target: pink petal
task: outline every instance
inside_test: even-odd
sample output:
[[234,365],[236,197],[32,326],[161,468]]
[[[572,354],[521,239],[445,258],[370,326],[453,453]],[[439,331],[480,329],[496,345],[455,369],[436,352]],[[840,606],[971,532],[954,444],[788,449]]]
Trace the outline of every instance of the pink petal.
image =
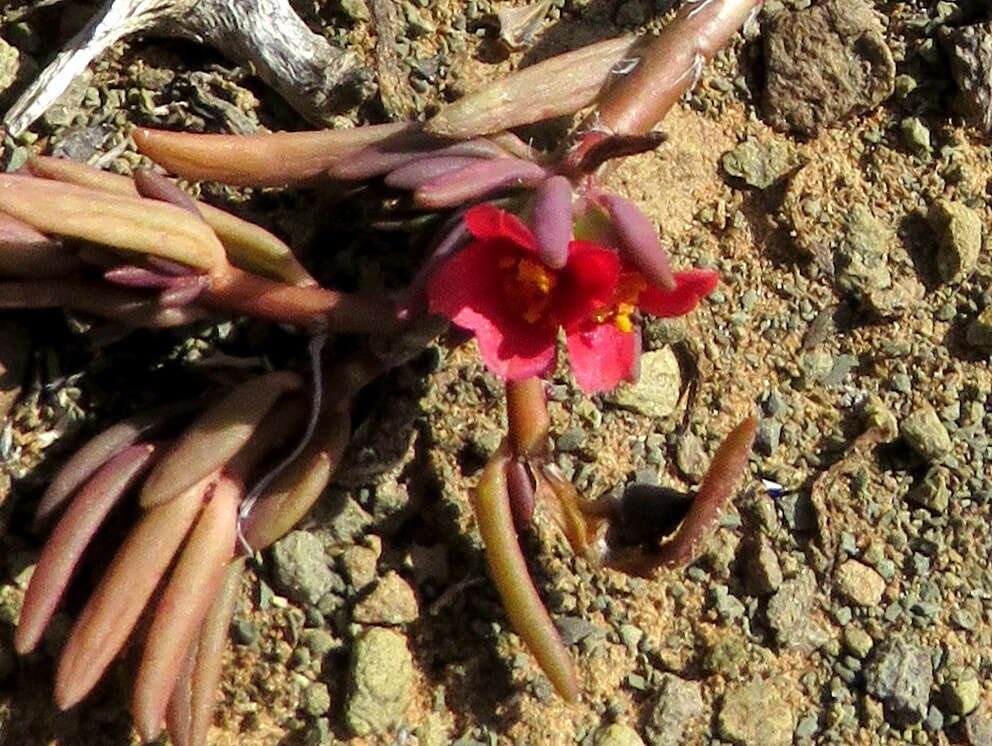
[[427,292],[431,311],[447,317],[457,325],[476,334],[483,359],[487,366],[503,379],[515,380],[545,373],[553,364],[556,329],[537,324],[529,324],[515,317],[508,308],[500,282],[499,259],[506,254],[495,249],[492,242],[477,242],[470,245],[441,265],[428,282]]
[[609,304],[615,294],[620,274],[620,261],[616,253],[592,242],[572,241],[569,245],[569,260],[561,275],[560,300],[556,298],[555,306],[560,323],[567,329],[576,322],[589,316],[592,312]]
[[531,251],[536,251],[536,243],[530,228],[516,215],[500,209],[490,204],[481,204],[468,210],[465,215],[465,223],[470,233],[478,239],[505,239],[516,245]]
[[666,291],[652,286],[643,292],[638,299],[638,306],[642,311],[658,317],[673,317],[687,314],[695,308],[699,301],[714,290],[719,281],[719,274],[713,270],[701,269],[693,269],[675,274],[676,290]]
[[613,389],[620,382],[631,378],[637,359],[638,335],[634,332],[623,332],[612,323],[586,325],[581,329],[567,335],[567,347],[572,368],[577,382],[583,390],[589,393]]

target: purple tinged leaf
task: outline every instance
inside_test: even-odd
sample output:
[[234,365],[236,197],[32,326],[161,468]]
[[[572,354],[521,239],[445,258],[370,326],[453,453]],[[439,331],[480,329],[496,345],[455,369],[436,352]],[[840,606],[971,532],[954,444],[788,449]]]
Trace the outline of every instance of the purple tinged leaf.
[[385,179],[386,185],[397,189],[414,189],[435,178],[480,162],[478,158],[459,156],[440,156],[417,160],[399,167],[388,174]]
[[217,482],[195,525],[156,607],[135,680],[132,710],[136,728],[146,743],[156,738],[162,729],[169,700],[180,674],[188,650],[223,585],[228,565],[235,551],[238,504],[242,495],[241,485],[223,475]]
[[159,302],[163,307],[170,308],[188,305],[196,300],[210,287],[210,277],[201,274],[184,277],[172,278],[170,283],[159,296]]
[[35,525],[39,524],[55,512],[75,492],[78,487],[91,478],[100,467],[133,444],[153,427],[166,420],[174,410],[160,410],[116,424],[93,437],[72,456],[55,475],[41,498],[35,517]]
[[392,123],[347,129],[271,133],[255,135],[203,135],[139,128],[133,132],[133,138],[140,151],[170,171],[191,179],[206,179],[239,186],[281,186],[305,184],[319,178],[337,158],[358,152],[372,143],[394,138],[412,127],[407,123]]
[[414,203],[425,208],[443,208],[456,206],[485,197],[494,192],[507,188],[533,186],[545,179],[547,174],[543,168],[531,162],[513,158],[505,158],[485,161],[439,177],[419,187],[414,194]]
[[654,150],[667,140],[667,133],[660,131],[653,131],[642,135],[609,135],[596,140],[590,147],[580,154],[577,165],[578,172],[585,174],[591,174],[608,160],[622,158]]
[[133,179],[135,188],[140,196],[147,198],[170,203],[185,210],[199,219],[202,219],[200,212],[194,200],[190,197],[172,181],[163,175],[147,168],[139,168],[134,171]]
[[674,290],[676,285],[667,254],[662,246],[656,230],[649,220],[633,202],[615,195],[601,194],[597,199],[608,211],[619,236],[621,255],[643,274],[651,285],[666,290]]
[[176,746],[204,746],[211,723],[223,666],[223,655],[227,644],[229,626],[237,605],[246,558],[242,556],[232,561],[227,567],[223,584],[196,637],[189,647],[185,664],[171,696],[166,716],[168,732]]
[[542,182],[535,192],[531,225],[537,244],[539,257],[551,269],[561,269],[567,264],[568,246],[573,237],[572,190],[570,182],[564,176],[554,175]]
[[514,523],[518,530],[527,526],[532,522],[535,505],[535,494],[534,483],[526,465],[517,459],[508,459],[506,466],[506,476],[507,490]]
[[108,460],[83,487],[53,531],[41,554],[26,592],[15,636],[15,649],[23,656],[35,648],[59,602],[84,551],[110,511],[149,463],[155,447],[147,443],[128,447]]
[[160,271],[164,274],[178,277],[191,275],[194,271],[189,266],[166,259],[152,255],[147,257],[148,264],[153,268]]
[[198,514],[205,498],[211,491],[217,475],[211,474],[184,491],[179,497],[148,510],[116,554],[101,582],[78,618],[63,649],[56,675],[54,697],[60,709],[65,710],[77,704],[95,685],[111,661],[120,651]]
[[458,142],[419,133],[372,145],[357,153],[334,162],[328,169],[328,175],[332,178],[346,181],[371,179],[388,173],[406,165],[420,160],[443,157],[467,157],[485,159],[498,159],[508,156],[504,150],[489,140],[482,138]]
[[104,272],[104,280],[127,287],[144,288],[168,288],[172,282],[173,278],[145,268],[133,265],[120,265]]

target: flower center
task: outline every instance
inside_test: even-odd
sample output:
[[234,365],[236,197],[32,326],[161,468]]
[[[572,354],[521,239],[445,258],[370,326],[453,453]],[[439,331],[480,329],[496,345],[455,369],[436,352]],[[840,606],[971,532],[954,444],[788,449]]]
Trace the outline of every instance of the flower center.
[[527,322],[533,324],[541,319],[551,304],[553,290],[556,284],[556,275],[541,263],[526,257],[504,257],[498,264],[503,273],[502,283],[507,303]]
[[631,316],[637,308],[637,302],[643,292],[648,286],[646,280],[637,273],[625,273],[620,276],[616,292],[611,305],[598,310],[593,314],[593,318],[597,324],[613,323],[622,333],[630,333],[633,329],[633,324]]

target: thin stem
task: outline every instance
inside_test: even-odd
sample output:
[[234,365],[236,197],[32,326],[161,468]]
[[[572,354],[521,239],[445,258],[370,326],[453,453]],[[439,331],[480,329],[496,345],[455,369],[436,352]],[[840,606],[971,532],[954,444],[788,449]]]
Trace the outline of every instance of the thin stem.
[[701,69],[762,4],[764,0],[687,0],[675,17],[640,55],[639,62],[632,72],[618,79],[602,99],[593,117],[601,128],[616,134],[644,134],[653,129],[681,96],[697,82]]
[[579,690],[574,665],[530,577],[516,534],[507,490],[506,467],[509,457],[505,451],[498,454],[487,464],[473,498],[478,527],[484,543],[490,570],[513,628],[524,641],[561,696],[569,702],[577,701]]
[[519,459],[546,458],[549,452],[550,417],[547,408],[547,402],[543,380],[534,377],[518,381],[508,381],[506,385],[508,436],[511,453]]

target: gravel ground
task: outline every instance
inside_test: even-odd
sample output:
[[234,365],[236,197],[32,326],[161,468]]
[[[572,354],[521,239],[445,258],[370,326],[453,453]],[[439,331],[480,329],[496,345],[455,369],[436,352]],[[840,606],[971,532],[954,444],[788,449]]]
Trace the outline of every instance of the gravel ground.
[[[467,496],[505,425],[500,383],[482,367],[472,346],[438,345],[372,387],[343,471],[311,517],[249,569],[237,611],[212,743],[221,744],[745,744],[992,744],[992,632],[989,501],[992,496],[992,256],[988,245],[992,151],[986,126],[992,92],[992,23],[982,1],[768,0],[757,30],[719,54],[692,95],[665,119],[668,143],[615,169],[609,187],[634,199],[660,225],[676,265],[717,267],[724,282],[695,315],[677,323],[647,321],[643,381],[608,395],[585,398],[565,371],[550,382],[558,464],[591,498],[639,482],[691,489],[723,435],[749,412],[762,417],[749,475],[701,561],[646,581],[588,567],[543,520],[524,539],[539,586],[579,665],[584,693],[575,707],[562,704],[509,627],[487,573]],[[120,744],[133,742],[126,710],[132,661],[116,666],[83,705],[63,715],[49,702],[54,655],[96,572],[83,579],[42,650],[23,660],[13,655],[12,630],[39,540],[25,527],[47,477],[87,435],[127,414],[235,379],[243,366],[300,364],[306,342],[268,324],[237,322],[179,332],[130,334],[53,312],[2,317],[0,405],[10,401],[18,369],[25,381],[0,440],[0,744]],[[513,67],[616,32],[659,29],[672,2],[555,0],[531,48],[507,54],[496,40],[488,14],[516,3],[299,0],[293,5],[312,28],[360,54],[374,72],[356,100],[342,101],[341,124],[423,114]],[[133,123],[211,132],[306,126],[249,72],[192,43],[130,39],[113,46],[23,138],[3,141],[2,164],[14,169],[30,149],[61,153],[127,173],[141,161],[125,139]],[[397,288],[408,277],[420,244],[407,233],[374,230],[381,206],[373,199],[309,192],[236,191],[204,183],[191,189],[282,234],[332,285]],[[28,13],[16,2],[0,9],[0,110],[95,9],[69,1]],[[372,14],[391,6],[397,35],[376,46]],[[568,124],[554,123],[526,131],[537,143],[552,143]]]

